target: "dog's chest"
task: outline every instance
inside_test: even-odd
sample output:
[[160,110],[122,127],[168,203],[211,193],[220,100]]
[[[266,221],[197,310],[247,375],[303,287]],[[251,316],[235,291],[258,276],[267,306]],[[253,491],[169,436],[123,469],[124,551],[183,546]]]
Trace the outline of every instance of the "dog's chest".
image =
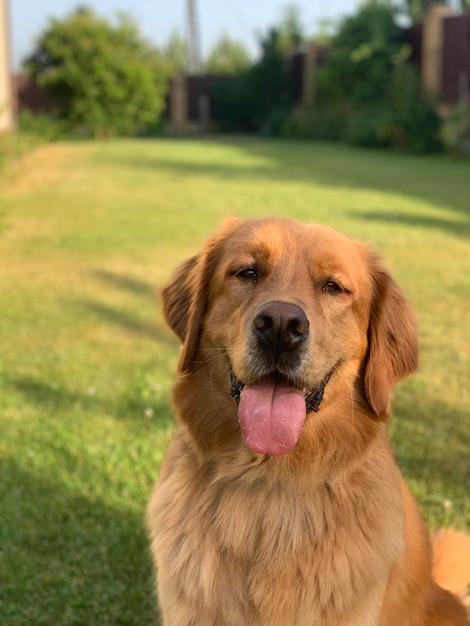
[[159,532],[157,554],[159,567],[172,569],[175,582],[188,599],[205,607],[223,624],[229,614],[242,616],[245,624],[303,624],[300,615],[309,615],[310,623],[333,623],[357,604],[357,597],[365,597],[384,584],[390,569],[402,550],[401,525],[401,511],[387,503],[387,511],[383,511],[383,493],[379,498],[371,487],[366,497],[351,484],[321,485],[301,493],[290,485],[263,480],[247,481],[242,478],[216,481],[189,480],[181,475],[181,480],[171,480],[172,490],[165,489],[165,480],[155,492]]

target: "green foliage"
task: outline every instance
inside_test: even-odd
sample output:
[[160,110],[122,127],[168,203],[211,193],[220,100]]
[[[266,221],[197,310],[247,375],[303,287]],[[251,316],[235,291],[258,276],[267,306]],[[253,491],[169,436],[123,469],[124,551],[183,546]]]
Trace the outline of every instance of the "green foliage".
[[322,108],[318,106],[313,108],[299,107],[292,112],[285,121],[282,130],[282,134],[286,137],[302,139],[326,140],[331,141],[341,140],[345,136],[346,121],[346,117],[340,109],[331,107]]
[[230,81],[213,86],[213,112],[222,130],[258,132],[267,135],[283,135],[289,137],[348,141],[356,145],[393,148],[415,152],[429,152],[441,149],[439,136],[441,122],[431,99],[423,90],[418,74],[408,61],[410,53],[409,46],[403,44],[402,32],[396,22],[396,12],[388,2],[376,0],[364,4],[355,15],[344,20],[331,42],[331,53],[324,67],[316,72],[315,103],[311,108],[299,107],[292,111],[293,104],[289,88],[288,63],[285,50],[303,39],[300,19],[295,4],[287,9],[278,31],[274,28],[261,40],[262,52],[260,60],[246,71],[239,73]]
[[[427,7],[433,4],[454,4],[454,2],[451,3],[450,0],[404,0],[403,6],[403,10],[405,14],[412,22],[417,23],[421,22],[424,20]],[[459,4],[462,11],[470,9],[470,0],[458,0],[456,4]]]
[[440,139],[441,120],[436,110],[434,101],[430,95],[426,93],[422,85],[417,70],[410,63],[397,63],[391,71],[387,94],[387,99],[397,130],[390,145],[414,152],[428,152],[439,151],[442,147]]
[[372,147],[390,147],[417,153],[438,151],[442,146],[439,137],[441,122],[430,101],[420,94],[419,76],[411,65],[404,64],[395,67],[390,76],[390,82],[386,99],[382,102],[372,103],[370,106],[354,110],[349,117],[346,136],[349,141],[354,144]]
[[135,24],[124,16],[119,16],[115,26],[100,18],[90,8],[79,8],[62,20],[52,19],[48,27],[41,36],[33,54],[27,59],[26,64],[36,77],[38,83],[58,104],[58,116],[67,122],[69,127],[94,136],[131,135],[144,127],[157,121],[163,109],[168,69],[156,50],[141,37]]
[[214,86],[212,93],[214,117],[218,120],[221,129],[229,131],[260,131],[266,135],[278,134],[291,106],[291,99],[288,86],[287,62],[280,45],[278,32],[273,28],[260,42],[262,50],[261,58],[247,70],[236,75],[232,80]]
[[256,90],[255,96],[255,100],[257,112],[257,121],[260,126],[267,118],[270,112],[274,110],[283,110],[287,111],[291,103],[291,99],[288,87],[288,71],[287,62],[281,46],[278,32],[273,28],[261,42],[262,54],[260,61],[253,66],[252,71],[252,78],[253,86]]
[[253,93],[254,85],[252,72],[249,70],[236,75],[228,80],[214,82],[211,86],[212,113],[219,126],[219,129],[226,132],[253,132],[257,130],[254,118],[254,113],[256,105]]
[[288,52],[297,47],[306,40],[299,8],[294,2],[284,7],[279,23],[259,39],[261,51],[259,60],[249,67],[236,73],[231,80],[224,83],[215,84],[212,89],[213,112],[222,130],[228,131],[259,132],[266,136],[277,136],[283,133],[283,129],[293,104],[289,81],[288,60]]
[[447,149],[456,154],[470,154],[470,105],[463,103],[454,108],[447,117],[443,126],[442,133],[443,141]]
[[316,89],[319,101],[323,104],[358,105],[362,106],[385,98],[388,85],[389,75],[396,61],[402,53],[401,32],[395,21],[393,11],[386,6],[374,3],[363,6],[357,14],[346,19],[333,39],[331,53],[325,66],[319,71]]
[[178,30],[174,30],[168,40],[162,51],[163,56],[168,63],[169,68],[169,72],[171,75],[183,72],[187,64],[187,47],[185,39]]
[[[316,103],[311,111],[303,114],[309,121],[308,136],[344,139],[356,145],[372,147],[389,147],[416,152],[428,152],[440,149],[439,131],[441,123],[431,100],[423,90],[416,70],[408,63],[409,49],[402,42],[401,30],[396,23],[394,10],[385,2],[371,2],[362,6],[356,15],[346,19],[333,39],[331,53],[324,67],[318,71],[315,85]],[[285,126],[285,133],[298,136],[301,126],[295,120]],[[324,120],[328,125],[323,134],[318,131],[318,120]],[[330,112],[325,119],[325,110]]]
[[243,44],[230,38],[227,34],[223,34],[215,44],[209,54],[205,64],[205,69],[209,74],[220,75],[231,75],[239,73],[246,70],[250,65],[250,56]]
[[[10,132],[0,134],[0,172],[20,160],[26,154],[38,146],[41,142],[40,138],[35,134]],[[1,201],[0,203],[0,216],[1,218],[2,213]],[[2,232],[2,223],[0,218],[0,232]]]
[[306,41],[306,38],[299,8],[295,3],[291,3],[283,8],[281,19],[276,28],[279,34],[279,43],[281,50],[288,52]]
[[315,43],[319,45],[330,46],[333,37],[335,32],[336,24],[335,20],[328,18],[322,18],[317,21],[317,28],[312,38]]
[[28,109],[24,109],[20,111],[18,118],[18,127],[20,131],[37,137],[43,141],[47,142],[58,141],[65,138],[68,134],[68,130],[66,121],[57,118],[52,115],[43,113],[35,113]]
[[403,9],[406,16],[414,23],[418,23],[423,20],[426,6],[426,0],[404,0],[404,4]]

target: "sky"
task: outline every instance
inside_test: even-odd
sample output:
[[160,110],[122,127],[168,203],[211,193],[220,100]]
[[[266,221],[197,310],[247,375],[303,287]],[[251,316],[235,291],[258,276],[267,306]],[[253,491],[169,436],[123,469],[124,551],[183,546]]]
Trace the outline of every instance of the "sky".
[[[86,4],[94,8],[97,13],[104,17],[112,17],[117,12],[125,12],[137,21],[141,33],[158,47],[164,46],[172,32],[176,29],[185,34],[185,0],[9,0],[10,8],[12,61],[16,72],[20,69],[22,59],[32,51],[36,40],[47,25],[50,17],[62,18],[79,4]],[[293,3],[289,0],[196,0],[200,36],[203,58],[222,33],[226,33],[235,39],[243,42],[253,56],[257,54],[257,34],[263,34],[280,20],[283,8]],[[318,24],[322,19],[336,20],[353,13],[359,4],[359,0],[298,0],[294,3],[299,7],[306,34],[310,35],[318,31]]]

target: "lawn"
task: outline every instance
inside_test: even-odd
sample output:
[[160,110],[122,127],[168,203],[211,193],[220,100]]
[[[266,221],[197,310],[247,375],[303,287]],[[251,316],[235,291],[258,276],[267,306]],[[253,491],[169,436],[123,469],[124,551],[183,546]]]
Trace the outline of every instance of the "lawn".
[[0,425],[1,431],[0,614],[8,626],[156,625],[152,572],[143,520],[145,507],[174,423],[169,398],[179,347],[162,319],[155,295],[178,262],[195,251],[226,215],[253,216],[282,215],[330,224],[349,235],[370,242],[381,254],[412,302],[419,320],[421,353],[419,371],[397,387],[394,396],[394,417],[390,428],[397,459],[432,528],[447,525],[470,529],[470,416],[468,315],[470,294],[470,162],[441,157],[417,157],[351,149],[333,145],[237,138],[197,140],[139,140],[60,144],[42,147],[0,175]]

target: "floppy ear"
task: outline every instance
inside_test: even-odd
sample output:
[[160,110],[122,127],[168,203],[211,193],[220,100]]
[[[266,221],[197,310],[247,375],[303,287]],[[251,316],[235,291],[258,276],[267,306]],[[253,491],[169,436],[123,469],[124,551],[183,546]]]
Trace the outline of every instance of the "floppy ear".
[[172,329],[181,340],[183,344],[178,367],[179,373],[187,370],[197,350],[202,325],[207,306],[209,286],[213,274],[221,244],[226,237],[241,221],[234,218],[227,221],[221,231],[208,240],[200,254],[187,260],[178,268],[170,281],[162,290],[163,310],[165,318]]
[[205,269],[207,264],[205,256],[202,252],[200,255],[188,259],[178,268],[170,281],[162,290],[163,312],[167,322],[181,340],[183,344],[177,371],[182,372],[186,370],[197,349],[199,338],[200,330],[206,307],[208,282]]
[[374,289],[369,322],[369,350],[365,365],[365,376],[364,381],[366,397],[371,407],[377,416],[384,416],[387,412],[389,396],[392,387],[396,382],[416,369],[418,360],[418,347],[415,320],[410,306],[399,287],[387,271],[381,264],[377,257],[372,257],[371,274]]
[[189,310],[193,295],[193,285],[196,279],[195,273],[195,267],[199,257],[195,256],[185,260],[175,272],[170,281],[162,290],[163,311],[166,321],[179,338],[184,342],[189,316]]

